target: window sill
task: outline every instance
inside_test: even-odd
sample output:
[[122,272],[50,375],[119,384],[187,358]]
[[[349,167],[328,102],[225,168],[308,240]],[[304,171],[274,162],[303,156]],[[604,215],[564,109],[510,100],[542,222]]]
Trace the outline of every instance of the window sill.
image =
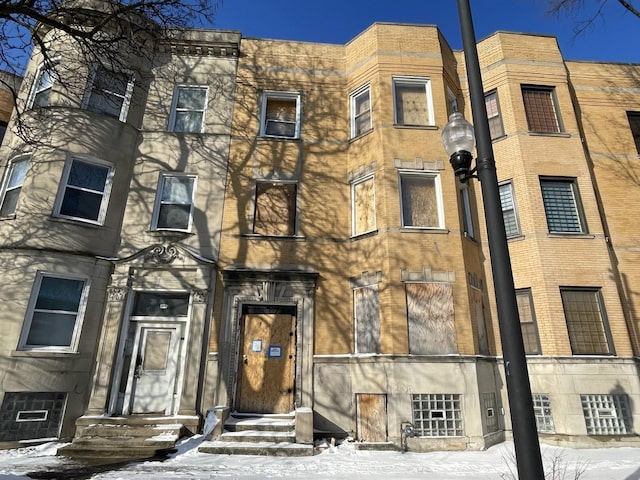
[[349,143],[352,143],[365,137],[371,134],[374,130],[375,129],[371,128],[365,132],[361,133],[358,135],[351,138],[350,137]]
[[85,227],[94,228],[98,229],[103,227],[103,223],[97,223],[92,221],[72,218],[55,216],[51,216],[47,219],[50,221],[72,224]]
[[251,234],[242,234],[241,237],[250,239],[271,241],[275,240],[296,241],[306,241],[306,237],[294,235],[290,236],[269,235]]
[[13,215],[9,215],[0,217],[0,221],[3,221],[12,220],[16,218],[16,214],[11,214]]
[[510,242],[516,242],[521,241],[525,239],[525,235],[521,234],[517,234],[519,235],[507,236],[507,241]]
[[491,139],[493,143],[496,143],[501,141],[507,138],[507,135],[505,134],[503,134],[501,135]]
[[548,238],[566,238],[564,239],[570,238],[575,239],[573,238],[582,239],[594,239],[596,235],[584,233],[570,233],[550,232],[548,234]]
[[42,350],[15,350],[11,352],[11,357],[27,357],[50,358],[61,358],[78,357],[80,356],[79,352],[73,351],[64,351]]
[[411,125],[397,124],[393,124],[394,128],[400,129],[417,130],[429,130],[436,131],[440,129],[441,128],[436,125]]
[[533,136],[555,137],[564,138],[571,138],[572,135],[568,133],[564,132],[539,132],[527,131],[528,135]]
[[374,236],[375,236],[379,233],[378,229],[362,233],[352,235],[351,237],[351,241],[356,241]]
[[152,236],[161,237],[174,237],[183,238],[190,237],[196,234],[190,231],[170,230],[148,230],[147,233]]
[[301,140],[300,136],[289,137],[285,136],[276,136],[263,134],[258,137],[258,138],[262,140],[286,141],[290,141],[297,142],[301,141]]
[[420,227],[410,227],[403,226],[399,229],[403,233],[423,233],[444,234],[448,234],[451,232],[447,229],[440,228]]

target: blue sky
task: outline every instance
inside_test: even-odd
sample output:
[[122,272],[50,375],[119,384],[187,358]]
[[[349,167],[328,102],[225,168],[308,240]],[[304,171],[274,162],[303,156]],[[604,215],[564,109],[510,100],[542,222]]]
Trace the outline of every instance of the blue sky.
[[[318,0],[224,0],[217,14],[215,28],[240,30],[245,37],[254,37],[344,44],[375,22],[399,22],[437,25],[453,49],[460,49],[462,45],[455,0]],[[471,0],[476,36],[480,39],[498,30],[556,35],[565,59],[640,63],[640,19],[627,12],[617,2],[609,1],[604,11],[604,17],[577,38],[573,38],[574,15],[565,14],[560,18],[546,14],[546,0]],[[596,0],[586,0],[586,4],[595,6]]]

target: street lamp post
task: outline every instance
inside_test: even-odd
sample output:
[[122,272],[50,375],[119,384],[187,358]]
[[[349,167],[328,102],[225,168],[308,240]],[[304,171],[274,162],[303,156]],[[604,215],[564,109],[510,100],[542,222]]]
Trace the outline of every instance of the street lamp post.
[[[469,0],[457,0],[463,43],[474,128],[459,113],[451,115],[451,120],[443,130],[443,140],[456,176],[463,182],[477,176],[481,184],[500,333],[518,475],[520,480],[544,480],[544,473],[536,425],[525,353],[517,306],[513,277],[499,193],[495,162],[485,104],[484,93]],[[474,131],[477,145],[476,168],[471,168]]]

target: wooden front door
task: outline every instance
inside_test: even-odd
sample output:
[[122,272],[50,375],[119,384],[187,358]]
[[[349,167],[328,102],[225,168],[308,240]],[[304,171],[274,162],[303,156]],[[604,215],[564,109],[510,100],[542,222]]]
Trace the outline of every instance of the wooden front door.
[[241,339],[236,402],[236,409],[240,412],[265,413],[287,413],[292,411],[294,407],[295,337],[295,316],[287,314],[258,313],[260,314],[244,314],[241,320]]
[[387,436],[386,401],[386,395],[378,394],[357,394],[358,424],[358,439],[367,442],[387,442]]

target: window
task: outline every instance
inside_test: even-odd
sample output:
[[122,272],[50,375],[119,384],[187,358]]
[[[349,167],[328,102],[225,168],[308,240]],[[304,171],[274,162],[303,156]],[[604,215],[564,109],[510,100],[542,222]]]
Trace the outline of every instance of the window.
[[301,107],[300,94],[296,93],[278,92],[264,92],[262,102],[261,129],[260,136],[266,136],[282,138],[300,138],[300,129]]
[[67,163],[64,171],[60,189],[54,210],[56,216],[79,220],[87,221],[91,223],[102,224],[105,218],[113,174],[113,168],[105,163],[86,159],[72,158]]
[[447,113],[449,117],[453,112],[458,112],[458,102],[457,98],[455,94],[451,89],[451,88],[447,86],[446,88],[447,108]]
[[573,354],[590,355],[603,355],[614,354],[603,303],[599,289],[581,289],[561,288],[561,294],[571,347]]
[[541,352],[532,298],[531,289],[527,288],[528,289],[520,289],[516,290],[516,297],[524,345],[526,354],[541,354]]
[[7,129],[8,123],[3,121],[0,121],[0,144],[2,144],[3,139],[5,135]]
[[410,354],[424,355],[443,354],[458,354],[455,330],[452,285],[448,283],[405,283],[407,314]]
[[518,236],[520,235],[520,230],[515,203],[513,188],[513,185],[511,181],[500,183],[499,188],[499,192],[506,233],[508,238]]
[[491,138],[494,139],[504,136],[504,132],[500,110],[497,91],[488,92],[485,96],[485,103],[489,126]]
[[20,341],[20,348],[26,350],[44,349],[51,350],[75,351],[77,345],[88,292],[88,283],[86,279],[69,276],[38,273],[34,285]]
[[378,285],[369,285],[354,289],[355,337],[356,353],[380,353],[380,326],[379,303],[379,292]]
[[205,114],[207,103],[208,88],[201,86],[177,86],[174,95],[169,125],[169,130],[173,132],[199,133],[203,132]]
[[351,137],[354,138],[364,134],[372,129],[371,101],[370,88],[368,84],[350,95],[351,117]]
[[89,89],[87,97],[85,101],[85,108],[90,111],[103,114],[117,118],[121,121],[126,121],[129,104],[133,88],[133,78],[127,73],[111,71],[100,65],[94,68],[91,76]]
[[544,207],[549,231],[551,233],[586,233],[587,231],[579,199],[577,183],[576,179],[556,178],[541,178],[540,181]]
[[414,78],[410,77],[404,78],[397,77],[393,79],[395,111],[395,124],[406,126],[425,126],[433,124],[433,110],[431,96],[429,79],[425,78]]
[[56,75],[55,70],[57,62],[53,62],[48,64],[41,64],[36,71],[34,82],[28,102],[28,108],[49,106],[50,96]]
[[161,174],[159,181],[156,197],[152,228],[154,230],[190,231],[192,222],[192,216],[194,205],[194,201],[196,177],[194,175],[174,174]]
[[629,403],[627,395],[621,394],[612,395],[608,394],[586,394],[580,396],[588,435],[621,435],[633,433]]
[[15,215],[18,200],[26,174],[28,166],[29,157],[21,156],[11,161],[8,166],[2,190],[0,193],[0,217],[10,217]]
[[474,238],[473,218],[471,205],[471,201],[469,191],[468,184],[460,184],[460,193],[462,213],[463,223],[463,230],[465,235],[471,238]]
[[131,315],[136,316],[170,317],[183,316],[188,316],[189,301],[190,293],[170,292],[136,292],[135,299]]
[[536,423],[538,432],[545,433],[553,433],[555,432],[550,402],[548,395],[542,394],[533,394],[532,399]]
[[290,182],[256,182],[256,198],[253,233],[261,235],[274,236],[291,236],[295,235],[296,220],[296,196],[297,184]]
[[443,207],[441,201],[441,194],[440,177],[438,173],[416,173],[400,172],[400,178],[402,225],[404,227],[429,228],[443,228],[444,224],[443,219]]
[[441,437],[460,436],[464,435],[463,428],[461,402],[461,394],[412,394],[413,423],[415,430],[415,435],[423,437]]
[[375,192],[375,188],[374,177],[368,177],[355,182],[351,184],[352,206],[352,235],[359,235],[376,230]]
[[529,131],[539,133],[557,133],[561,131],[561,126],[558,115],[556,111],[555,92],[554,88],[550,87],[532,86],[526,86],[522,85],[522,93]]
[[631,131],[635,144],[637,153],[640,154],[640,112],[627,112],[627,115]]

